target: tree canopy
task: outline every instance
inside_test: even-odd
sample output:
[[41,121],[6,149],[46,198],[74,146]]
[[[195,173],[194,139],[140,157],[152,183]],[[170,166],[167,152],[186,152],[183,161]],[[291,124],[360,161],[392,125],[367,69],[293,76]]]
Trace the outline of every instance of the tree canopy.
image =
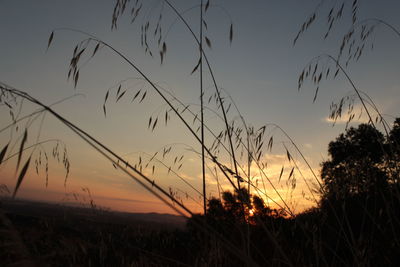
[[400,136],[400,118],[395,120],[393,128],[386,136],[370,124],[361,124],[357,128],[351,127],[341,134],[333,141],[329,143],[328,151],[330,158],[322,163],[321,177],[324,187],[323,189],[325,198],[332,198],[341,199],[358,194],[371,194],[381,192],[386,189],[389,185],[397,182],[397,174],[395,173],[399,151],[397,144]]

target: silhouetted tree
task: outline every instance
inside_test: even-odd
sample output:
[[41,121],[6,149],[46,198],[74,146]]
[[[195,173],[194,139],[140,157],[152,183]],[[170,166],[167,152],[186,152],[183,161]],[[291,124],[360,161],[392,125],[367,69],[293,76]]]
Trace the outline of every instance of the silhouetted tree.
[[388,182],[388,177],[384,167],[385,146],[385,139],[382,133],[369,124],[360,124],[357,129],[352,127],[347,130],[345,134],[340,134],[335,141],[330,142],[328,150],[330,159],[322,163],[321,177],[323,182],[325,194],[325,198],[343,199],[357,194],[372,193],[386,189]]
[[[389,255],[385,261],[390,262],[398,246],[391,241],[391,237],[397,238],[399,234],[399,191],[397,186],[399,174],[398,170],[400,150],[398,144],[400,133],[400,119],[396,119],[392,128],[386,136],[370,124],[362,124],[355,128],[350,128],[338,136],[335,141],[330,142],[328,150],[330,159],[322,163],[321,178],[323,182],[324,192],[320,205],[321,220],[318,224],[321,230],[321,240],[331,248],[323,252],[329,259],[339,258],[345,262],[363,262],[359,260],[366,259],[373,266],[381,262],[380,255]],[[368,253],[368,258],[359,257],[363,253]],[[335,254],[329,252],[334,248]]]

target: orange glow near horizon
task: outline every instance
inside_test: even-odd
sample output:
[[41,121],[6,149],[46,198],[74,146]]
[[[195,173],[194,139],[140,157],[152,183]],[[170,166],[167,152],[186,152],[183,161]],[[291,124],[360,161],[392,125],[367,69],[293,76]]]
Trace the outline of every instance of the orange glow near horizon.
[[[33,165],[28,172],[20,188],[17,197],[40,201],[47,201],[67,204],[71,203],[89,206],[91,197],[97,207],[119,211],[132,212],[144,212],[177,213],[164,203],[142,188],[126,175],[116,169],[106,160],[99,158],[96,153],[88,154],[83,158],[92,157],[92,160],[81,160],[82,155],[78,154],[76,159],[72,158],[72,165],[66,185],[64,185],[65,177],[65,170],[54,159],[50,164],[48,187],[46,187],[44,170],[39,170],[39,175],[36,174]],[[262,173],[255,164],[251,165],[252,183],[259,188],[259,191],[250,186],[251,193],[262,198],[269,207],[275,209],[288,205],[293,213],[298,213],[316,204],[304,197],[305,185],[303,180],[298,179],[296,188],[291,188],[291,184],[287,180],[292,167],[287,163],[286,154],[270,154],[262,157],[261,161],[268,162],[268,167]],[[144,174],[156,180],[158,184],[168,190],[169,183],[173,183],[178,189],[180,180],[172,177],[166,168],[159,170],[152,176],[151,166],[143,170]],[[215,173],[207,172],[207,190],[209,195],[218,197],[218,184],[225,190],[230,190],[231,186],[228,181],[224,180],[222,172],[218,172],[219,180],[217,184]],[[2,166],[0,177],[0,184],[5,184],[10,190],[14,188],[16,180],[16,175],[14,169],[15,159]],[[196,161],[189,158],[187,167],[180,170],[178,174],[189,183],[200,188],[201,175],[192,173],[197,168]],[[195,196],[185,195],[185,191],[180,191],[180,196],[185,205],[195,213],[202,213],[202,200]],[[304,174],[310,173],[304,165],[296,161],[297,165]],[[278,179],[283,165],[286,165],[282,177]],[[130,157],[129,162],[135,162],[134,158]],[[269,182],[274,184],[275,189],[271,186]]]
[[[44,177],[36,174],[32,169],[27,175],[20,188],[17,197],[38,201],[45,201],[68,204],[71,203],[79,204],[83,206],[89,206],[91,197],[97,207],[119,211],[130,212],[142,212],[177,213],[167,206],[148,192],[141,191],[131,192],[125,188],[125,185],[110,186],[109,184],[81,182],[85,180],[74,174],[76,170],[71,170],[72,175],[69,178],[65,188],[64,184],[65,174],[50,173],[49,184],[46,189]],[[0,183],[5,184],[11,192],[15,185],[15,176],[11,167],[7,169],[3,169]],[[302,197],[294,195],[292,200],[296,201],[297,207],[296,211],[300,212],[310,206],[309,201],[305,201]],[[195,213],[201,213],[203,208],[189,199],[184,199],[184,203]],[[264,199],[265,203],[272,208],[278,208],[278,206],[264,195],[260,194],[258,195]],[[269,191],[267,195],[279,203],[282,202],[275,192]],[[280,188],[281,194],[285,193],[285,189]],[[134,181],[127,181],[137,187]],[[256,194],[253,189],[251,193]]]

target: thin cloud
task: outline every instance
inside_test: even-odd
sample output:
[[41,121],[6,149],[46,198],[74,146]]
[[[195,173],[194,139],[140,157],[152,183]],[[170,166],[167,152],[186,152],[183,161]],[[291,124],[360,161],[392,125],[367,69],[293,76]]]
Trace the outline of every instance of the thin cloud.
[[[323,121],[330,124],[338,124],[357,123],[368,123],[369,119],[366,113],[362,111],[361,105],[360,107],[356,106],[353,110],[357,112],[347,113],[349,112],[344,112],[341,116],[334,119],[328,116],[322,119],[322,121]],[[350,119],[352,115],[352,119],[350,121]]]

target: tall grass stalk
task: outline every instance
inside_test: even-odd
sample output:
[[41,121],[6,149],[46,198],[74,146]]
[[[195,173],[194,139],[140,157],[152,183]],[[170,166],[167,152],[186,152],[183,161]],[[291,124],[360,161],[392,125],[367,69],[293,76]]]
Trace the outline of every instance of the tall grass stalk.
[[207,211],[206,190],[206,182],[205,159],[205,152],[204,147],[205,147],[204,124],[204,105],[203,101],[204,97],[203,82],[203,0],[200,0],[200,17],[199,26],[200,26],[199,33],[200,31],[199,37],[200,41],[199,45],[200,69],[200,75],[199,79],[200,87],[200,94],[201,116],[201,140],[202,144],[201,148],[202,170],[203,193],[203,195],[204,215],[206,215]]

